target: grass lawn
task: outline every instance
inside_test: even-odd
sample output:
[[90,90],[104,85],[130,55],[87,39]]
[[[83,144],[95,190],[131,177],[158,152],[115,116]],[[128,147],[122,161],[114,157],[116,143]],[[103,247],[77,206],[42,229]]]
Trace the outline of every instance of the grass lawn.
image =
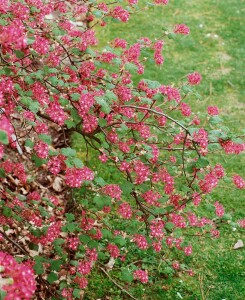
[[[140,37],[145,36],[152,38],[161,36],[163,32],[162,27],[170,27],[177,23],[184,23],[190,27],[192,33],[188,36],[183,36],[174,41],[165,38],[165,44],[163,54],[166,60],[161,68],[156,67],[150,61],[146,65],[146,71],[143,77],[152,80],[156,80],[165,84],[173,83],[190,72],[197,71],[202,74],[203,80],[197,91],[202,95],[202,100],[190,99],[193,111],[205,111],[208,105],[216,105],[220,108],[225,127],[227,125],[235,131],[245,129],[245,80],[243,74],[245,67],[245,48],[244,44],[245,36],[244,26],[245,0],[207,0],[203,1],[189,0],[170,0],[167,6],[152,7],[148,10],[139,13],[126,24],[115,23],[99,29],[99,34],[102,38],[101,47],[106,46],[107,42],[117,37],[126,38],[133,43]],[[231,223],[238,219],[244,218],[245,204],[245,198],[244,191],[233,190],[230,184],[223,183],[223,187],[214,191],[211,196],[214,200],[218,200],[225,206],[228,223],[220,226],[221,238],[215,240],[196,238],[193,257],[185,259],[191,262],[196,273],[195,277],[189,277],[185,275],[172,279],[162,278],[147,286],[130,284],[124,287],[139,299],[149,299],[156,300],[165,299],[240,300],[245,299],[245,263],[244,248],[237,250],[232,249],[237,240],[242,238],[242,231]],[[101,273],[94,273],[90,288],[84,299],[127,299],[116,286]],[[236,173],[245,177],[245,158],[244,154],[237,157],[218,154],[213,159],[222,163],[226,169],[228,177]],[[111,276],[117,277],[117,271],[111,271]],[[201,210],[207,209],[204,203]],[[140,1],[142,8],[145,1]]]

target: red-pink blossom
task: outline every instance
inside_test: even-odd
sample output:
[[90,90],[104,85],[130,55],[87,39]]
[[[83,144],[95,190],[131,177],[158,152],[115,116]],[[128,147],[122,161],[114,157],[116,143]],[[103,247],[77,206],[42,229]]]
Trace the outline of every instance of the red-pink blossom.
[[234,175],[233,178],[233,182],[237,188],[242,189],[245,187],[245,181],[242,177],[238,175]]
[[209,115],[214,116],[219,114],[219,111],[217,106],[208,106],[207,111]]
[[193,72],[195,73],[192,73],[187,76],[189,84],[192,85],[196,85],[200,84],[200,83],[202,79],[201,75],[197,72]]
[[179,34],[187,35],[191,32],[190,31],[189,27],[184,24],[176,24],[174,29],[174,33]]

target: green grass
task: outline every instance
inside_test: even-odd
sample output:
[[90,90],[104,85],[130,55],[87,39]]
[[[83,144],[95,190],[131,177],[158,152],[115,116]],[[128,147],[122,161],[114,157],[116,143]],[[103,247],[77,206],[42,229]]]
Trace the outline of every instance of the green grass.
[[[194,111],[205,111],[208,105],[213,104],[219,106],[226,125],[237,132],[245,127],[244,110],[245,112],[244,89],[245,85],[243,73],[245,66],[245,50],[244,43],[245,37],[244,0],[208,0],[204,1],[188,0],[171,0],[167,7],[155,7],[139,13],[126,24],[115,23],[99,29],[99,34],[102,38],[100,46],[103,47],[116,37],[126,38],[132,43],[140,37],[145,36],[152,38],[161,36],[163,26],[168,27],[177,23],[185,23],[192,29],[189,37],[181,37],[174,41],[165,38],[164,52],[165,62],[161,68],[156,67],[150,61],[146,65],[146,71],[143,77],[153,80],[157,80],[166,84],[173,83],[192,71],[197,71],[202,74],[203,80],[197,91],[203,96],[203,101],[191,98],[190,103]],[[189,260],[197,274],[193,277],[189,277],[183,274],[171,280],[167,278],[157,279],[148,286],[130,284],[124,287],[138,299],[170,299],[241,300],[245,298],[244,278],[245,280],[244,248],[236,251],[232,249],[237,240],[243,236],[240,229],[233,229],[232,220],[220,227],[221,238],[215,240],[199,238],[195,243],[194,255]],[[244,218],[245,200],[244,192],[232,189],[230,184],[223,184],[222,188],[219,188],[212,193],[211,198],[219,201],[225,206],[228,219],[234,220]],[[94,271],[89,291],[85,294],[85,299],[129,299],[102,273]],[[228,176],[237,173],[244,177],[245,156],[228,156],[218,154],[213,159],[222,163],[226,169]],[[108,170],[104,170],[102,165],[98,172],[109,174]],[[118,274],[115,270],[111,274],[117,279]],[[206,208],[205,204],[201,207],[204,213]]]

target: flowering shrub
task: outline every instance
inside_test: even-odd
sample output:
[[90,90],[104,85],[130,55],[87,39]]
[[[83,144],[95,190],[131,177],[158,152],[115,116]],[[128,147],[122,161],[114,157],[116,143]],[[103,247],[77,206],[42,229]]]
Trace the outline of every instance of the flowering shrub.
[[[112,20],[116,22],[127,22],[138,8],[137,1],[131,0],[122,6],[115,2],[109,5],[96,1],[56,1],[34,0],[12,1],[2,0],[0,4],[0,59],[1,63],[0,96],[0,246],[0,289],[4,294],[5,299],[29,299],[42,292],[44,298],[67,299],[81,298],[89,282],[89,277],[94,268],[100,269],[107,275],[115,262],[122,270],[121,281],[137,280],[145,284],[155,275],[140,261],[134,264],[130,262],[130,254],[142,256],[154,253],[156,261],[168,249],[175,249],[187,256],[192,254],[193,248],[186,232],[190,230],[194,236],[202,233],[213,238],[220,236],[215,221],[223,217],[225,212],[220,199],[210,199],[209,194],[224,180],[233,180],[235,188],[244,189],[245,181],[239,174],[227,174],[221,164],[212,165],[210,161],[212,150],[219,150],[231,154],[239,154],[245,150],[245,143],[222,124],[217,106],[208,106],[206,117],[200,120],[187,102],[190,94],[196,95],[195,86],[201,83],[202,77],[198,72],[190,73],[178,83],[171,85],[147,79],[132,80],[134,74],[143,75],[145,58],[143,54],[146,49],[157,66],[164,63],[163,53],[167,37],[172,38],[176,35],[189,35],[190,29],[184,24],[177,24],[153,41],[146,37],[141,37],[132,46],[125,40],[117,38],[104,51],[99,51],[97,46],[96,25],[106,26]],[[199,215],[197,206],[208,197],[212,210],[212,216]],[[77,132],[80,136],[83,153],[77,152],[70,143],[70,134]],[[192,276],[194,271],[186,269],[175,259],[170,262],[171,272],[186,271]],[[118,180],[104,175],[100,170],[101,165],[120,175]],[[155,0],[152,5],[166,5],[168,0]],[[90,160],[90,154],[96,155],[97,163]],[[239,224],[244,227],[244,220],[239,220]]]

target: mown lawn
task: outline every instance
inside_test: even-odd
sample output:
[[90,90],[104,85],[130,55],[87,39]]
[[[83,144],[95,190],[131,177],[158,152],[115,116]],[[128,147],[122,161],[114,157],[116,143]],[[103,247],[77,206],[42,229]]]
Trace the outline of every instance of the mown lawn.
[[[165,38],[164,54],[165,60],[164,65],[160,68],[156,67],[149,61],[146,65],[146,71],[143,77],[167,84],[177,82],[180,78],[193,71],[197,71],[202,74],[203,80],[197,91],[202,95],[202,100],[191,97],[190,103],[194,111],[202,112],[211,104],[217,105],[220,109],[225,126],[229,127],[233,130],[241,133],[245,125],[245,81],[243,74],[245,67],[245,49],[244,45],[245,35],[244,26],[245,0],[207,0],[203,1],[189,0],[170,0],[169,6],[153,7],[139,13],[126,24],[114,23],[99,29],[99,34],[102,39],[100,46],[105,47],[108,42],[116,37],[126,38],[133,43],[140,37],[145,36],[152,38],[161,36],[163,32],[162,27],[170,27],[177,23],[185,23],[191,28],[191,35],[181,37],[174,41]],[[194,277],[183,275],[177,278],[156,280],[147,286],[140,286],[128,285],[127,289],[138,299],[170,299],[241,300],[245,298],[245,276],[244,249],[233,250],[233,246],[239,238],[243,239],[244,233],[233,223],[238,219],[244,218],[245,204],[245,198],[244,191],[235,190],[230,183],[223,183],[220,188],[215,190],[211,196],[214,200],[218,200],[225,206],[227,222],[220,226],[221,238],[215,240],[196,238],[193,257],[185,259],[191,262],[196,273]],[[127,299],[108,278],[104,277],[103,273],[95,272],[85,299],[108,299]],[[220,153],[213,158],[225,166],[228,177],[236,173],[245,177],[245,154],[236,157],[232,155],[226,156]],[[208,207],[207,203],[202,206],[203,213]],[[117,272],[113,271],[112,276],[117,277]],[[73,144],[79,144],[75,138]],[[140,1],[143,8],[144,1]]]

